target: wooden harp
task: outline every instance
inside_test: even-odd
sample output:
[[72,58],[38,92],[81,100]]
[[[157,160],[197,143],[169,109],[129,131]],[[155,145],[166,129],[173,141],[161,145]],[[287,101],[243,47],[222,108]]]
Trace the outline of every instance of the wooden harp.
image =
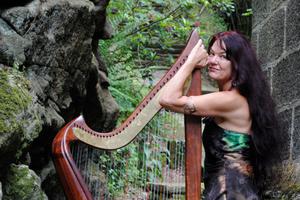
[[[158,98],[164,86],[174,75],[187,59],[188,55],[199,39],[198,33],[195,29],[191,34],[184,49],[170,69],[143,100],[133,113],[129,117],[126,121],[113,131],[106,133],[102,133],[94,131],[87,126],[82,116],[80,116],[67,124],[59,131],[53,142],[52,149],[55,166],[66,195],[68,199],[76,199],[80,200],[87,199],[106,199],[93,196],[88,185],[85,183],[85,179],[78,167],[73,155],[71,145],[79,141],[91,147],[95,147],[101,149],[106,149],[110,151],[123,147],[130,143],[137,135],[156,114],[162,110],[158,102]],[[201,199],[201,153],[202,149],[201,132],[201,117],[189,115],[184,115],[184,131],[185,145],[184,150],[185,170],[185,199],[192,200],[197,200]],[[187,95],[201,95],[201,77],[200,70],[195,70],[192,75],[187,91]],[[127,198],[130,199],[153,199],[146,195],[142,198]],[[156,200],[161,198],[152,198]]]

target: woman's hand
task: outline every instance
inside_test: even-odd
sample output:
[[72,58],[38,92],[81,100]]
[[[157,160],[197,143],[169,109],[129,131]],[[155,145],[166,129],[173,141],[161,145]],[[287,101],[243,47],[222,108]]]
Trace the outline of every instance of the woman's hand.
[[206,66],[207,64],[208,53],[207,52],[203,44],[201,38],[194,47],[190,53],[188,57],[187,62],[189,62],[196,68],[202,68]]
[[[172,110],[176,112],[186,112],[187,109],[183,107],[185,107],[188,97],[183,95],[184,86],[187,79],[191,74],[195,67],[204,67],[206,64],[208,55],[202,43],[202,40],[199,40],[188,56],[187,60],[173,77],[172,79],[168,81],[168,82],[164,88],[159,100],[159,103],[165,108]],[[195,110],[188,107],[190,115]]]

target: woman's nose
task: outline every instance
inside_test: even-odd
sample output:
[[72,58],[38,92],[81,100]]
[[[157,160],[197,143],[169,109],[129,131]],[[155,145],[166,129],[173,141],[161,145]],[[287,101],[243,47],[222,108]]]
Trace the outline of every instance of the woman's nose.
[[215,64],[219,63],[218,62],[218,57],[215,55],[209,55],[208,58],[208,63]]

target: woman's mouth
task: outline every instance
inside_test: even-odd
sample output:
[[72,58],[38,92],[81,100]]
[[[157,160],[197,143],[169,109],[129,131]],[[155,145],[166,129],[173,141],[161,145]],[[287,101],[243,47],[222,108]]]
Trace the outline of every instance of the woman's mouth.
[[219,69],[215,67],[208,67],[209,71],[219,71]]

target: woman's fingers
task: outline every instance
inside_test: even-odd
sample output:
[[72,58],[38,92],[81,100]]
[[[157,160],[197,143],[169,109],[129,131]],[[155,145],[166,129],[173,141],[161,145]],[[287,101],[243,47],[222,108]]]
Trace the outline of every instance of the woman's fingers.
[[204,58],[198,62],[195,66],[195,68],[202,68],[206,66],[207,64],[207,58]]
[[204,49],[205,50],[204,44],[203,43],[201,39],[199,39],[193,50],[195,49],[195,51],[198,51]]
[[196,65],[198,63],[203,59],[207,57],[207,53],[201,39],[199,39],[197,43],[194,47],[190,53],[189,58],[190,61]]
[[204,47],[202,40],[203,39],[199,39],[196,45],[196,46],[200,47]]

